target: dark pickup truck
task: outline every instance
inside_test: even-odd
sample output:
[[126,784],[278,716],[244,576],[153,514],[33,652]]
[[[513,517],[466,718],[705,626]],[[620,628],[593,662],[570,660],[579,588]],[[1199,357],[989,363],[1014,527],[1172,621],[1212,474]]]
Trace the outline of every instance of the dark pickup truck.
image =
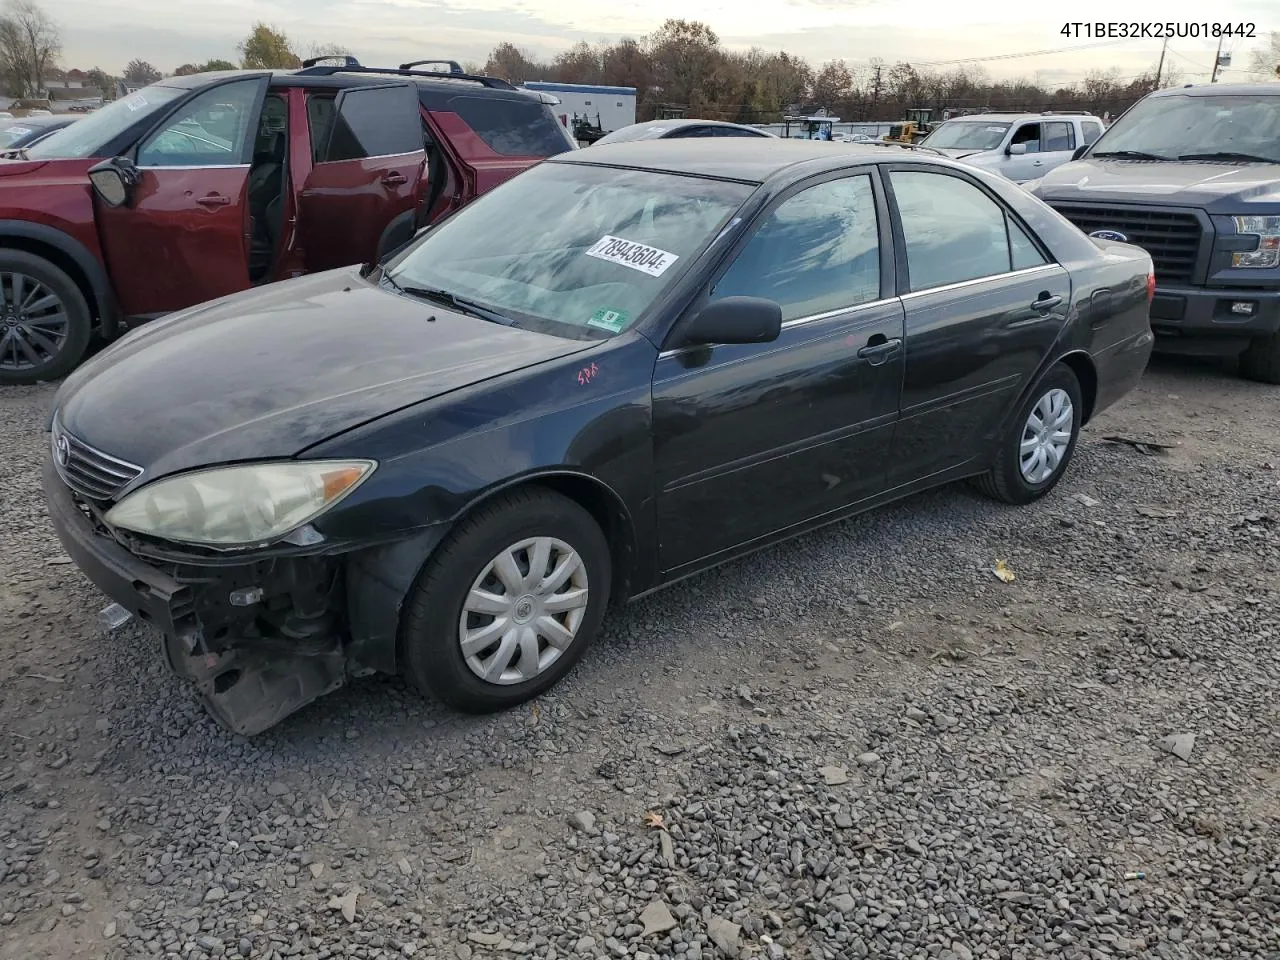
[[1095,144],[1079,149],[1071,162],[1024,186],[1090,236],[1140,245],[1153,256],[1157,284],[1150,315],[1158,352],[1239,357],[1242,374],[1258,381],[1280,385],[1280,83],[1250,85],[1217,84],[1169,89],[1152,93],[1123,114]]

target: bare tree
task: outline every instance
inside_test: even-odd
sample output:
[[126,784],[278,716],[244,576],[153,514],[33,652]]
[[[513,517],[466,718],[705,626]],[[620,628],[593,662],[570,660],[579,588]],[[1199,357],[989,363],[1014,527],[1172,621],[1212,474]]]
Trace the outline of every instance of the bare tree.
[[1249,70],[1254,80],[1267,81],[1280,76],[1280,31],[1271,31],[1269,41],[1264,47],[1253,50],[1251,54]]
[[61,51],[61,36],[57,24],[33,0],[9,0],[0,16],[0,74],[12,93],[19,97],[38,96],[42,91],[46,74],[54,66]]

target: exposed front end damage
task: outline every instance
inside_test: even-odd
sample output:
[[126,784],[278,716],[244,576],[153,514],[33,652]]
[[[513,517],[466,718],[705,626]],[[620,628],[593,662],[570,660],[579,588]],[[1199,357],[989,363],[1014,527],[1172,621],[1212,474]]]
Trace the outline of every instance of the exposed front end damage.
[[[103,524],[101,506],[84,499],[61,482],[50,457],[44,467],[50,517],[61,543],[87,577],[130,615],[164,633],[163,653],[172,672],[196,685],[211,715],[226,728],[243,736],[260,733],[318,698],[341,687],[349,676],[372,672],[374,667],[352,660],[347,611],[349,553],[315,553],[235,560],[230,558],[182,558],[144,542],[127,539]],[[381,652],[381,665],[394,667],[394,653]]]

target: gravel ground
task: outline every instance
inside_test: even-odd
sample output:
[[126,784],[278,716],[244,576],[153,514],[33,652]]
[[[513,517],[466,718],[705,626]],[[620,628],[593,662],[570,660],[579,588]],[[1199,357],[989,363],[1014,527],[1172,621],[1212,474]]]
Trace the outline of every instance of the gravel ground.
[[[1280,504],[1280,390],[1243,382],[1212,365],[1156,361],[1138,392],[1087,430],[1068,480],[1034,508],[1003,508],[951,487],[829,529],[678,586],[624,611],[572,677],[535,705],[494,717],[462,718],[416,698],[397,680],[362,680],[251,742],[221,732],[159,663],[156,637],[132,625],[106,635],[95,621],[104,601],[61,556],[37,496],[42,423],[51,388],[11,390],[0,397],[0,565],[0,959],[87,957],[432,958],[602,957],[933,958],[1280,957]],[[1110,433],[1177,444],[1162,456],[1103,441]],[[991,573],[998,559],[1017,574],[1008,584]]]

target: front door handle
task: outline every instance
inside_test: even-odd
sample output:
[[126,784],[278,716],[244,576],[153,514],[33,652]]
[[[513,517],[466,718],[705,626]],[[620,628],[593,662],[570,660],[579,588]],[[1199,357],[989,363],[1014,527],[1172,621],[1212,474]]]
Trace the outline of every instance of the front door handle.
[[196,202],[203,206],[210,208],[229,205],[231,201],[230,198],[219,194],[210,194],[200,198]]
[[396,172],[390,172],[383,175],[381,179],[382,184],[389,187],[402,185],[406,183],[407,179],[403,174]]
[[1042,293],[1039,298],[1030,304],[1032,309],[1043,312],[1047,312],[1062,302],[1063,298],[1060,296]]
[[896,338],[887,340],[880,338],[858,350],[857,357],[868,360],[869,364],[875,366],[881,364],[898,352],[902,344],[902,339]]

